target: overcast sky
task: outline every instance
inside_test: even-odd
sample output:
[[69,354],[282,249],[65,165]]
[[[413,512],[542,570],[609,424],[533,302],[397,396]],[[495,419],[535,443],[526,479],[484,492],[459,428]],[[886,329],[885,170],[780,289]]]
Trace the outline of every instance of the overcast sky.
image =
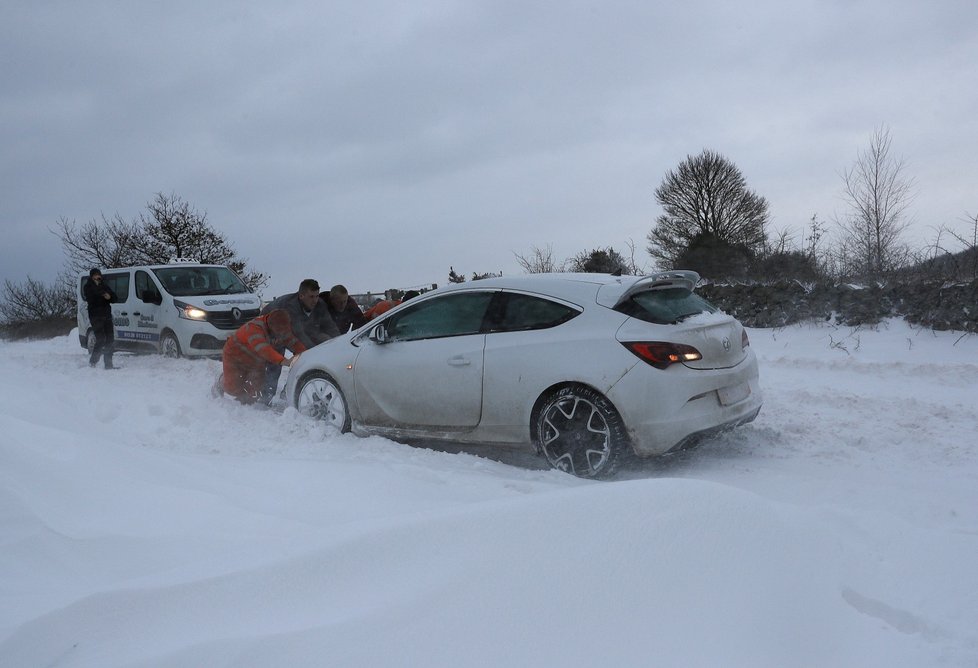
[[254,268],[272,275],[265,297],[292,290],[308,275],[325,285],[343,282],[354,292],[446,282],[448,271],[520,273],[514,254],[551,246],[557,259],[609,244],[625,254],[632,239],[639,262],[652,266],[644,239],[660,210],[652,193],[667,171],[708,147],[737,164],[752,189],[769,200],[772,230],[793,229],[799,242],[813,213],[826,220],[842,210],[840,175],[867,146],[876,126],[890,127],[893,153],[904,158],[917,187],[913,234],[924,243],[941,224],[965,229],[964,214],[978,214],[978,12],[975,0],[787,1],[587,2],[369,2],[46,2],[7,0],[0,4],[0,279],[53,279],[64,262],[61,246],[49,229],[62,217],[82,223],[105,215],[137,218],[157,192],[177,195],[207,215]]

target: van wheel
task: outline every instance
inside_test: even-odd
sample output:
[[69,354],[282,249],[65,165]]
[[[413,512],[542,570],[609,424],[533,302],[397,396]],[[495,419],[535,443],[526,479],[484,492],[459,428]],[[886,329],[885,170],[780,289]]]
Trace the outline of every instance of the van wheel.
[[96,342],[96,338],[93,329],[89,328],[86,335],[86,348],[90,356],[94,351]]
[[160,342],[160,354],[166,357],[173,358],[177,358],[181,357],[181,350],[178,340],[172,332],[167,331],[161,335]]

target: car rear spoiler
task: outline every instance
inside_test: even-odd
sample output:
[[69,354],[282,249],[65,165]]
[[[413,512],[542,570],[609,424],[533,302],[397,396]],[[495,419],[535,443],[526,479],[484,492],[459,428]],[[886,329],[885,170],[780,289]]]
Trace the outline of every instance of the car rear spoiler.
[[677,287],[692,291],[701,278],[697,272],[689,270],[675,270],[655,274],[638,279],[622,293],[615,305],[617,307],[638,293],[665,288]]

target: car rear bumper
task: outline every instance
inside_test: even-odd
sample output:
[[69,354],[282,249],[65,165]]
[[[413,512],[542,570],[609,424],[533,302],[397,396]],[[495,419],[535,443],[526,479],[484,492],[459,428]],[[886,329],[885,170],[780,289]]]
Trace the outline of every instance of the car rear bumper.
[[[630,436],[632,446],[638,456],[652,456],[679,449],[704,436],[752,421],[757,416],[762,404],[762,394],[759,386],[756,359],[751,355],[743,363],[732,369],[711,370],[669,369],[663,371],[639,367],[631,370],[609,391],[608,396],[622,415]],[[670,374],[669,382],[649,382],[649,373]]]

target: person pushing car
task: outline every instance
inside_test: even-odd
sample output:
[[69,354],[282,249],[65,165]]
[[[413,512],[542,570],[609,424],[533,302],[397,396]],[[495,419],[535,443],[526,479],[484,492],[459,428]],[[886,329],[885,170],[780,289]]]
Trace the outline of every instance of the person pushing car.
[[[308,348],[296,337],[289,313],[282,309],[275,309],[244,324],[227,340],[223,349],[223,391],[243,403],[248,404],[269,400],[264,390],[267,364],[289,367],[298,355]],[[293,353],[293,357],[287,358],[278,351],[288,349]]]

